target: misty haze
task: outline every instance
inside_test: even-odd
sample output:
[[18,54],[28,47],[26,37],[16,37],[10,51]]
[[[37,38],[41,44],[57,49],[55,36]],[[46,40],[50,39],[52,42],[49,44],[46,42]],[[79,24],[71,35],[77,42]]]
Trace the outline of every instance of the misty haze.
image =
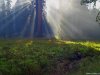
[[[6,0],[0,0],[0,36],[2,38],[31,38],[38,37],[51,38],[55,37],[57,38],[71,40],[71,39],[94,40],[100,40],[100,26],[98,22],[96,22],[96,17],[99,11],[100,5],[98,4],[100,4],[99,0],[96,2],[96,6],[94,7],[93,8],[93,3],[88,3],[88,5],[83,5],[81,4],[81,0],[66,0],[68,1],[62,0],[46,0],[42,7],[38,10],[39,7],[36,8],[36,1],[34,0],[33,2],[30,0],[24,0],[26,1],[20,0],[12,0],[10,5]],[[41,16],[37,14],[41,14],[42,12],[42,15]],[[38,16],[41,17],[39,20]],[[39,24],[41,25],[41,28],[38,27],[40,27]],[[43,9],[42,10],[42,11],[39,10]]]
[[100,75],[100,0],[0,0],[0,75]]

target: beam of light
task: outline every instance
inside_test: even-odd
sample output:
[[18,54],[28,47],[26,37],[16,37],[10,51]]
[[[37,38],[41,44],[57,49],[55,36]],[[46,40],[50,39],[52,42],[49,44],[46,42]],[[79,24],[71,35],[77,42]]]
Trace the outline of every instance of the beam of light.
[[[32,23],[31,21],[31,27],[30,38],[34,38],[33,37],[34,31],[33,33],[34,29],[35,22],[35,18],[36,12],[35,14],[36,11],[34,9],[34,12],[31,18]],[[32,20],[33,20],[33,21],[32,22]]]
[[[24,1],[24,0],[22,0],[22,2],[19,3],[17,3],[17,0],[12,0],[12,2],[11,2],[11,8],[13,12],[5,17],[3,18],[2,19],[1,21],[2,21],[10,17],[12,14],[14,18],[13,18],[7,21],[5,24],[0,27],[0,32],[2,34],[3,30],[8,27],[8,29],[11,22],[14,21],[14,19],[16,19],[21,13],[24,13],[24,11],[26,8],[29,7],[31,3],[31,0],[26,0]],[[28,27],[29,26],[30,17],[32,16],[30,14],[24,26],[23,29],[21,29],[21,31],[20,31],[20,35],[18,34],[21,38],[24,37],[25,34]],[[18,26],[16,24],[13,25],[13,29],[12,30],[14,30],[13,34],[15,34],[16,35],[17,33],[19,33],[19,32],[16,32],[16,27]],[[31,27],[31,33],[30,33],[31,38],[34,35],[32,34],[33,33],[33,29],[34,29],[34,24],[32,24],[32,27]],[[34,20],[31,22],[34,23]],[[28,29],[29,30],[29,29]],[[9,35],[9,34],[8,34]],[[32,35],[32,36],[31,35]]]
[[12,0],[11,3],[11,7],[12,9],[15,5],[17,0]]
[[[30,0],[27,0],[23,2],[20,2],[19,4],[16,5],[17,0],[13,0],[11,1],[11,7],[13,7],[12,11],[14,12],[11,13],[7,15],[0,20],[0,22],[10,17],[11,15],[15,15],[16,17],[25,10],[26,7],[28,7],[30,5]],[[13,20],[10,20],[9,24]],[[16,9],[17,7],[20,7],[20,8]],[[7,22],[6,24],[8,24]],[[5,1],[6,4],[6,1]],[[23,6],[23,7],[22,7]],[[15,14],[16,14],[16,15]]]
[[[46,0],[46,10],[47,14],[46,16],[47,20],[50,25],[50,26],[53,31],[55,38],[58,39],[64,38],[67,39],[93,39],[92,36],[92,34],[94,38],[96,36],[100,37],[100,34],[97,33],[100,32],[100,31],[99,27],[100,28],[97,23],[96,24],[95,18],[94,18],[97,13],[93,13],[91,10],[92,13],[90,15],[90,11],[89,13],[88,8],[81,6],[80,1],[82,0]],[[97,8],[99,5],[98,3],[98,5]]]
[[[11,0],[11,8],[13,8],[16,4],[17,0]],[[30,3],[31,0],[25,0],[19,3],[21,4],[18,5],[22,4],[23,5],[25,3]]]
[[[100,37],[100,30],[94,19],[95,12],[90,14],[87,8],[81,6],[80,4],[80,0],[46,0],[46,6],[44,7],[46,12],[46,16],[45,14],[47,20],[50,25],[50,27],[52,30],[54,34],[54,37],[59,40],[62,38],[67,39],[91,39],[89,38],[93,37],[97,35],[97,36],[99,35]],[[25,13],[22,11],[24,11],[26,7],[30,5],[30,1],[32,0],[22,0],[22,2],[17,5],[16,4],[17,0],[12,0],[12,5],[11,3],[12,12],[15,8],[16,12],[10,13],[12,14],[10,15],[15,14],[15,18],[18,17],[21,13]],[[26,24],[22,29],[20,33],[22,37],[24,35],[27,29],[29,24],[30,16],[29,16],[26,22]],[[5,25],[3,25],[0,27],[0,31],[1,31],[8,27],[9,23],[11,23],[13,20],[12,19],[7,21]],[[34,20],[35,16],[31,17],[33,18],[33,22],[31,24],[30,36],[33,37],[34,25]],[[96,7],[98,10],[100,5],[98,1],[96,4]],[[48,37],[50,37],[49,32],[48,33]],[[8,16],[4,18],[10,17]],[[17,27],[16,25],[15,28]],[[47,30],[47,27],[46,28]]]
[[[10,23],[12,23],[12,21],[14,21],[14,19],[16,19],[20,14],[23,13],[25,9],[30,6],[30,2],[31,2],[31,0],[26,0],[25,1],[23,0],[22,2],[19,3],[17,3],[17,0],[12,0],[12,2],[11,2],[11,9],[13,12],[7,15],[5,17],[2,18],[2,20],[0,20],[2,22],[4,20],[10,17],[12,14],[14,18],[12,18],[10,20],[7,20],[7,22],[3,25],[0,27],[0,34],[2,34],[3,30],[8,27],[9,28]],[[16,34],[16,28],[17,27],[16,24],[13,25],[13,29],[12,30],[14,30],[13,34]],[[24,26],[21,33],[24,32],[25,28],[27,27],[27,25],[24,25],[25,27]],[[23,34],[19,35],[22,36]],[[28,21],[26,23],[27,24]],[[6,3],[6,0],[5,3]],[[17,4],[16,3],[17,3]],[[9,34],[8,34],[9,35]]]
[[100,0],[98,0],[96,3],[96,9],[99,9],[100,11]]
[[21,32],[21,35],[19,36],[24,37],[26,31],[28,27],[30,22],[30,17],[31,19],[30,15],[29,15],[26,22],[24,27],[23,28]]
[[[33,38],[33,32],[34,34],[33,30],[34,32],[35,19],[35,14],[37,13],[34,12],[33,14],[31,10],[31,13],[28,17],[26,23],[21,32],[21,37],[24,37],[26,30],[29,30],[28,28],[29,28],[28,26],[30,25],[31,28],[30,29],[30,32],[28,37],[31,39]],[[34,9],[33,10],[36,11]]]
[[[22,12],[21,9],[25,9],[26,7],[30,5],[30,3],[24,2],[20,3],[22,4],[15,5],[17,6],[13,8],[12,11],[13,11],[15,12],[13,12],[6,16],[1,19],[0,18],[0,22],[6,19],[12,15],[17,14]],[[16,9],[17,7],[21,7],[17,9]],[[23,6],[23,7],[22,8],[22,6]],[[16,13],[15,11],[16,10]]]
[[[23,12],[28,5],[29,4],[27,4],[22,7],[24,8],[20,8],[15,11],[17,12],[12,13],[15,17],[16,18]],[[9,19],[11,20],[7,20],[9,21],[7,22],[3,25],[0,27],[0,32],[1,34],[3,29],[4,30],[7,26],[8,28],[8,26],[13,20],[14,19]],[[9,14],[8,16],[3,19],[6,19],[8,17],[10,17]],[[17,15],[14,15],[15,14]]]

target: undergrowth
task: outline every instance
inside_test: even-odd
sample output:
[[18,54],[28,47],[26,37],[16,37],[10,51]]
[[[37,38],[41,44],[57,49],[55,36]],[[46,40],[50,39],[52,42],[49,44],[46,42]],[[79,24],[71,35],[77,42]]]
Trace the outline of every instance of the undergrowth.
[[47,40],[13,40],[7,41],[9,40],[4,40],[0,42],[0,75],[86,75],[86,73],[99,73],[100,71],[100,42],[91,42],[87,41],[79,42],[65,41]]

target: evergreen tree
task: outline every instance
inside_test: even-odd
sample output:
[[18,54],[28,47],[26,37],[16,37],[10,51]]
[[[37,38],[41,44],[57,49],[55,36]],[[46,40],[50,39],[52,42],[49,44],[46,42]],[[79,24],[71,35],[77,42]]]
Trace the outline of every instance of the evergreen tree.
[[0,0],[1,7],[0,20],[0,36],[4,36],[5,35],[5,31],[4,33],[2,29],[6,22],[5,17],[6,19],[6,9],[5,0]]
[[93,3],[91,2],[93,2],[95,6],[97,0],[81,0],[81,4]]
[[6,10],[7,14],[10,14],[11,10],[11,0],[6,0],[7,4],[6,5]]
[[[90,3],[94,3],[94,7],[93,5],[94,8],[96,6],[96,2],[100,0],[81,0],[81,5],[85,5]],[[100,24],[100,11],[99,11],[96,17],[96,21]],[[100,10],[100,9],[99,8],[99,10]]]
[[14,16],[15,24],[14,22],[15,26],[14,24],[15,32],[16,37],[17,36],[21,36],[21,31],[22,33],[23,29],[25,26],[30,12],[29,11],[29,4],[25,1],[27,0],[17,0],[17,1],[14,8],[15,8],[15,12],[13,16]]
[[[10,15],[11,13],[11,0],[5,0],[6,3],[5,8],[6,8],[5,11],[6,15],[5,19],[5,23],[4,26],[5,26],[3,30],[4,30],[5,30],[5,38],[6,38],[10,37],[12,29],[12,23],[11,25],[12,20],[12,16]],[[4,31],[3,31],[3,32],[4,32]]]
[[3,18],[5,15],[6,9],[5,0],[2,0],[0,1],[1,5],[1,14]]

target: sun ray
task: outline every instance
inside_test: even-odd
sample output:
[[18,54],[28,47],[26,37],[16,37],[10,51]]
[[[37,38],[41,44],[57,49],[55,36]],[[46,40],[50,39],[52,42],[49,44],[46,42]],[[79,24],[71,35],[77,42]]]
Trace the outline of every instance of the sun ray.
[[[15,17],[15,18],[19,16],[19,14],[20,14],[26,9],[24,8],[28,6],[29,5],[24,5],[24,7],[19,9],[18,11],[16,10],[17,11],[12,14],[16,14]],[[10,23],[14,20],[12,19],[9,20],[9,21],[5,23],[1,28],[0,26],[0,33],[3,29],[4,31],[4,27],[5,29],[9,24]],[[8,17],[10,17],[10,15],[4,18],[5,19]],[[20,12],[20,10],[21,10],[21,11]]]

